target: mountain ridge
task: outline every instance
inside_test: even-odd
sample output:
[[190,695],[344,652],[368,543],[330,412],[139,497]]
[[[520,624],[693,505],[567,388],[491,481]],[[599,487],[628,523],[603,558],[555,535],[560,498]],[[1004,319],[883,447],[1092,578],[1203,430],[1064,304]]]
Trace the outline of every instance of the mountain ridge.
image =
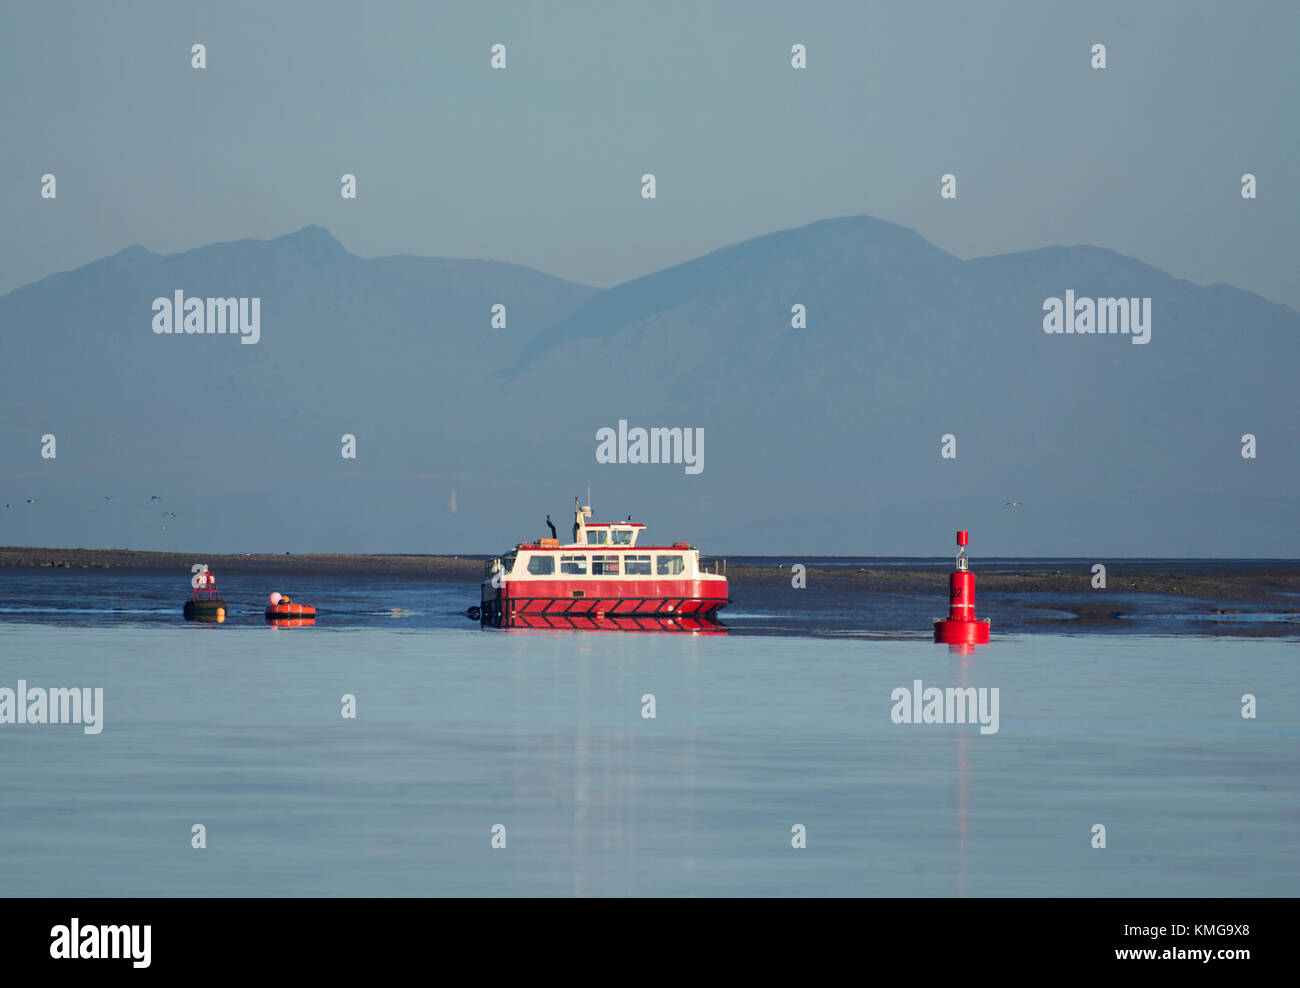
[[[1104,247],[1055,247],[961,260],[906,227],[864,216],[826,219],[733,244],[611,288],[586,287],[519,264],[406,255],[360,258],[317,224],[268,240],[244,238],[164,256],[136,246],[0,296],[0,362],[11,372],[0,402],[0,459],[6,466],[4,501],[36,495],[40,510],[0,513],[0,543],[168,546],[164,539],[252,549],[286,540],[298,551],[478,551],[523,536],[512,519],[563,513],[573,490],[592,485],[595,497],[713,550],[909,556],[942,549],[953,524],[980,530],[987,555],[1187,555],[1186,532],[1204,533],[1203,552],[1232,557],[1300,551],[1296,525],[1300,428],[1291,397],[1300,315],[1239,288],[1196,285]],[[1152,296],[1152,341],[1043,333],[1043,300],[1070,289],[1085,297]],[[260,297],[261,341],[152,333],[150,302],[180,289],[188,296]],[[619,424],[703,429],[706,469],[694,477],[677,464],[597,463],[595,434]],[[185,500],[185,523],[104,512],[105,490],[158,484]],[[38,438],[58,434],[58,460],[41,459]],[[1241,435],[1258,435],[1259,459],[1241,458]],[[356,460],[341,457],[342,436],[356,437]],[[941,456],[941,437],[956,436],[956,459]],[[496,304],[506,306],[506,328],[492,324]],[[793,306],[805,305],[806,326],[793,326]]]

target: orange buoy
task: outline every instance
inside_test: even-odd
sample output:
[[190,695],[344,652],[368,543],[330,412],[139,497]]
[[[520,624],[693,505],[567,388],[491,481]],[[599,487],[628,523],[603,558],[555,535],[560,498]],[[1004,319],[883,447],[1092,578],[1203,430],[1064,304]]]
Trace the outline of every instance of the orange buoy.
[[314,606],[289,603],[268,606],[266,613],[266,618],[294,618],[315,617],[315,610]]
[[268,607],[265,612],[266,619],[278,625],[282,622],[287,622],[283,626],[297,626],[314,623],[315,608],[310,605],[292,603],[290,597],[276,593],[270,594]]

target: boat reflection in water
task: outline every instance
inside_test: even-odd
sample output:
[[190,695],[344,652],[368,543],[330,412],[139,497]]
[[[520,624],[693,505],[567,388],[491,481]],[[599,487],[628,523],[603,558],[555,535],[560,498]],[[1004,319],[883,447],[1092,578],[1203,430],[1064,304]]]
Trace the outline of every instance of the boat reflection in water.
[[521,629],[537,629],[654,632],[698,634],[727,634],[728,627],[717,619],[696,617],[687,615],[675,617],[635,616],[614,616],[594,614],[525,614],[516,614],[507,626],[510,630]]

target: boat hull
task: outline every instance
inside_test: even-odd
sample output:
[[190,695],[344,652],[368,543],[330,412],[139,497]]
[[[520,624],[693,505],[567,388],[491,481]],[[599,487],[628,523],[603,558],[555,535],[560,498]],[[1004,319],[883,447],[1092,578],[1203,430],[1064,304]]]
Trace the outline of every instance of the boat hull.
[[509,626],[511,630],[528,629],[555,630],[641,632],[704,634],[727,634],[727,626],[714,617],[658,617],[654,616],[610,617],[601,617],[594,614],[578,615],[549,614],[522,614],[515,616]]
[[[625,626],[629,630],[653,630],[636,625],[637,620],[672,622],[686,619],[710,621],[729,601],[726,579],[658,581],[614,580],[581,581],[506,581],[498,588],[484,582],[482,589],[481,624],[494,627],[599,627],[611,630]],[[689,630],[665,627],[654,630]]]

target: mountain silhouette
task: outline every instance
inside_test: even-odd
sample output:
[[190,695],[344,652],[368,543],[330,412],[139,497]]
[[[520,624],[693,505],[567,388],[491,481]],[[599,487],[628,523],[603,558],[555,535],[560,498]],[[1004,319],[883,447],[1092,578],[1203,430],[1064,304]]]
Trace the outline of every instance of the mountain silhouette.
[[[40,511],[0,519],[0,543],[255,551],[489,552],[538,533],[590,485],[597,516],[645,520],[651,541],[691,540],[710,553],[946,555],[956,528],[972,529],[972,555],[1295,556],[1300,553],[1295,385],[1300,314],[1233,287],[1194,285],[1105,248],[1062,246],[962,261],[901,226],[866,217],[844,217],[765,235],[602,291],[506,263],[411,257],[357,258],[319,226],[267,241],[244,240],[163,256],[135,247],[0,296],[2,498],[38,493]],[[247,346],[234,336],[153,333],[151,303],[180,289],[188,297],[260,297],[260,342]],[[1078,297],[1151,298],[1151,340],[1043,332],[1043,301],[1071,290]],[[689,476],[680,464],[596,463],[596,430],[632,426],[704,429],[704,472]],[[130,492],[163,488],[178,517],[166,530],[131,507]],[[40,459],[40,436],[57,435],[57,459]],[[342,435],[356,436],[356,460],[340,457]],[[956,436],[956,459],[940,457],[942,436]],[[1257,437],[1257,458],[1240,456],[1245,433]],[[492,328],[492,306],[506,306],[507,327]],[[792,327],[793,306],[806,307],[806,328]],[[108,509],[86,507],[121,490]]]

